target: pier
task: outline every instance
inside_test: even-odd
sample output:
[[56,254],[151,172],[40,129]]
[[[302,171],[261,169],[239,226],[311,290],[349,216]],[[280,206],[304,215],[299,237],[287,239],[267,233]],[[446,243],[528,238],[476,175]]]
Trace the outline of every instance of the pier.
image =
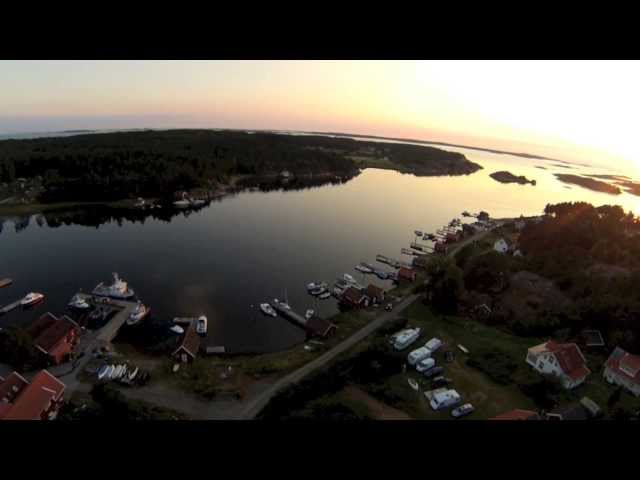
[[[118,332],[122,327],[131,313],[137,307],[137,302],[128,301],[122,300],[110,299],[108,305],[112,307],[116,307],[119,311],[101,328],[97,338],[98,341],[108,343],[112,341],[116,336]],[[94,304],[101,304],[95,301],[93,296],[82,293],[77,294],[85,300],[90,301]]]
[[328,336],[333,331],[337,328],[334,324],[314,315],[308,320],[303,316],[290,309],[282,308],[280,303],[273,303],[272,305],[280,315],[286,318],[309,333],[313,335],[324,337]]
[[13,310],[21,305],[22,298],[18,300],[5,306],[0,309],[0,314],[5,314]]
[[401,261],[378,254],[376,257],[376,260],[381,263],[384,263],[395,268],[406,267],[410,267],[410,263]]

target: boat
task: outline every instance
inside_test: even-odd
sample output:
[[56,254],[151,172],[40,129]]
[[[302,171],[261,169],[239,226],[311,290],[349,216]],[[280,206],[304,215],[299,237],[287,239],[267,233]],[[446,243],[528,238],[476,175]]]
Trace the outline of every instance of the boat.
[[325,288],[328,286],[326,282],[312,282],[308,284],[307,285],[307,290],[310,291],[319,288]]
[[368,267],[365,266],[361,264],[355,266],[354,269],[361,272],[362,273],[372,273],[372,270]]
[[408,382],[412,389],[413,389],[416,391],[420,390],[419,389],[419,385],[414,379],[410,378],[409,377]]
[[471,214],[467,211],[466,210],[462,212],[462,216],[467,217],[471,217]]
[[118,378],[121,379],[125,378],[128,368],[125,364]]
[[10,278],[3,278],[5,279],[0,279],[0,288],[8,286],[12,284],[13,280]]
[[278,316],[277,315],[277,313],[273,307],[268,303],[261,303],[259,307],[262,312],[266,315],[274,317]]
[[139,371],[139,367],[136,367],[133,371],[129,373],[128,378],[130,380],[134,380]]
[[277,298],[272,302],[279,308],[286,310],[291,310],[291,308],[289,304],[285,302],[280,302]]
[[381,279],[381,280],[385,280],[389,278],[389,273],[381,270],[377,270],[375,273],[377,277]]
[[44,299],[44,295],[40,293],[36,292],[32,292],[28,294],[20,301],[21,306],[26,306],[33,305],[43,300]]
[[351,284],[357,283],[354,277],[349,274],[345,273],[343,275],[343,279],[347,282]]
[[309,292],[312,295],[317,296],[325,292],[327,289],[323,287],[319,287],[315,289],[314,289]]
[[151,309],[139,301],[135,308],[130,314],[126,321],[127,325],[135,325],[143,319],[148,315]]
[[109,365],[103,365],[99,370],[97,376],[99,380],[100,380],[105,377],[105,376],[109,369]]
[[326,299],[330,297],[332,292],[326,291],[325,292],[319,295],[318,298],[322,299]]
[[201,206],[205,204],[206,203],[205,200],[199,199],[195,199],[191,202],[193,206]]
[[338,287],[334,287],[333,292],[334,295],[338,297],[340,297],[344,292],[346,290]]
[[305,317],[308,321],[315,313],[316,312],[312,309],[308,309],[305,314]]
[[170,327],[170,330],[175,333],[178,334],[182,334],[184,333],[184,329],[178,325],[173,325],[175,326]]
[[207,317],[203,315],[199,317],[198,318],[196,324],[196,332],[201,335],[205,335],[207,332],[208,324]]
[[118,299],[128,299],[134,296],[134,291],[129,288],[127,282],[120,279],[117,273],[113,273],[114,283],[110,286],[106,286],[102,283],[98,284],[94,289],[93,294],[99,296],[110,297]]
[[420,237],[423,236],[423,232],[418,230],[416,230],[414,231],[415,235],[416,235]]
[[73,296],[68,305],[70,307],[78,309],[83,310],[90,308],[90,304],[84,299],[79,295],[77,294]]
[[109,379],[116,379],[119,374],[122,368],[121,366],[117,366],[113,365],[113,369],[110,374],[109,377]]

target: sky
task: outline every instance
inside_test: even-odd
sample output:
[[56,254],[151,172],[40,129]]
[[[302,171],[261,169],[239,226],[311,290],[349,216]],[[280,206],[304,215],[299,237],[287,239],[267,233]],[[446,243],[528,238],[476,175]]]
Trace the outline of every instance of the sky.
[[559,159],[601,165],[640,175],[640,145],[636,139],[640,98],[640,61],[1,61],[0,66],[0,134],[82,129],[199,127],[343,132],[439,141],[539,154]]

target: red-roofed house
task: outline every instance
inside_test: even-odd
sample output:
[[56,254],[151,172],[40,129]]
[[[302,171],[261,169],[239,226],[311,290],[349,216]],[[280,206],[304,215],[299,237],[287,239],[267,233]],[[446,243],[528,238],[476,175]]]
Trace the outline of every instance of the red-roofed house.
[[46,356],[51,364],[57,365],[64,362],[72,351],[78,341],[80,333],[80,328],[78,324],[65,315],[59,319],[50,313],[45,313],[26,330],[34,340],[34,346]]
[[553,375],[559,377],[563,386],[568,389],[573,388],[581,384],[591,372],[586,365],[586,361],[579,348],[575,343],[559,343],[551,340],[545,343],[529,348],[527,353],[526,362],[539,372],[545,374]]
[[640,356],[633,355],[625,351],[617,346],[606,362],[603,374],[604,378],[610,383],[622,386],[631,392],[634,396],[640,396]]
[[350,287],[345,290],[341,296],[341,301],[345,304],[356,307],[367,307],[369,304],[369,298],[362,292],[354,287]]
[[413,269],[405,268],[407,267],[402,267],[398,270],[397,274],[397,278],[399,282],[411,282],[415,281],[416,277],[416,273]]
[[515,410],[508,411],[489,419],[490,420],[542,420],[539,414],[533,411],[526,410],[520,409],[513,409]]
[[65,386],[62,382],[45,370],[42,370],[29,382],[15,371],[0,383],[0,420],[43,420],[54,419],[63,401]]
[[193,325],[189,325],[186,330],[181,342],[177,349],[171,355],[183,363],[186,363],[195,360],[198,354],[200,347],[201,339]]

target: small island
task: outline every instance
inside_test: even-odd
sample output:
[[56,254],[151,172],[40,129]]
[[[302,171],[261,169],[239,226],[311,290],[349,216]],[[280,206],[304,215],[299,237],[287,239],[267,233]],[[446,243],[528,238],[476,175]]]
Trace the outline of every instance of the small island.
[[632,181],[633,180],[626,180],[622,181],[623,180],[614,183],[624,188],[626,192],[637,196],[640,196],[640,183]]
[[490,177],[499,182],[504,183],[510,183],[527,184],[536,185],[536,181],[527,179],[525,176],[517,176],[507,171],[499,171],[491,174],[490,173]]
[[562,182],[578,185],[584,188],[600,192],[616,195],[622,193],[621,189],[616,186],[610,184],[602,181],[591,178],[578,175],[568,174],[555,174],[556,178]]

